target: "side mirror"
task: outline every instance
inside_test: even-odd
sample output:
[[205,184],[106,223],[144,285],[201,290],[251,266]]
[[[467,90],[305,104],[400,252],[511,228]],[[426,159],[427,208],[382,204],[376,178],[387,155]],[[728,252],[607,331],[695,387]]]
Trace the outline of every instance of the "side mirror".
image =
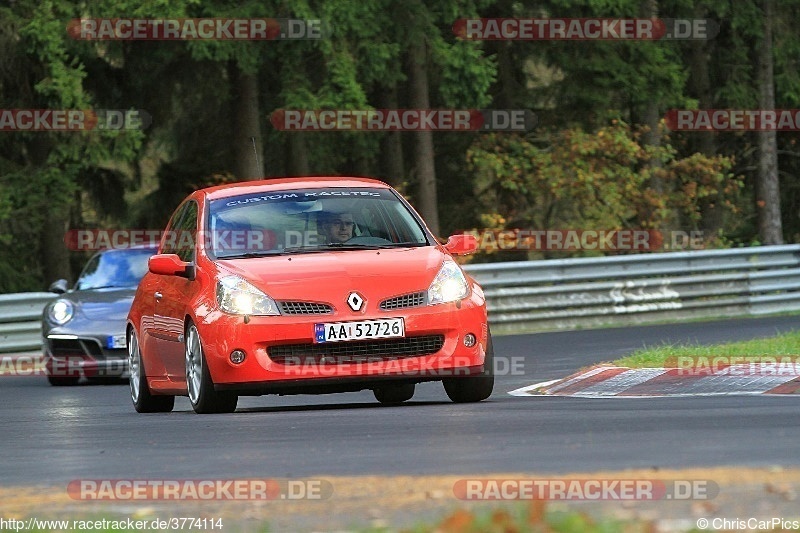
[[163,275],[184,277],[191,280],[194,279],[194,266],[189,263],[183,262],[177,254],[158,254],[150,257],[148,261],[148,267],[150,272],[156,274]]
[[479,247],[479,243],[478,238],[471,234],[465,233],[450,236],[444,246],[449,253],[453,255],[465,255],[473,253],[477,251]]
[[51,284],[48,289],[48,291],[58,294],[65,294],[68,290],[68,283],[66,279],[59,279]]

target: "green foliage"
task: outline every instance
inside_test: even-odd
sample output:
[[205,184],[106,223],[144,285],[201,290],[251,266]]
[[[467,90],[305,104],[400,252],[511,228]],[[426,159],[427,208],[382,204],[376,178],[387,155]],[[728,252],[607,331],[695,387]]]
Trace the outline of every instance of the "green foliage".
[[[0,144],[3,170],[0,187],[6,193],[0,205],[0,217],[7,216],[12,230],[2,238],[7,244],[0,259],[2,274],[0,291],[41,289],[45,282],[39,267],[41,254],[49,253],[39,236],[48,231],[63,234],[65,227],[47,227],[45,213],[53,219],[67,221],[73,213],[75,195],[84,176],[106,166],[134,160],[141,145],[142,135],[137,132],[87,131],[83,132],[38,132],[9,134]],[[5,49],[22,64],[29,58],[35,58],[26,71],[2,85],[3,92],[19,90],[23,97],[15,99],[14,105],[18,107],[56,109],[90,109],[97,106],[95,98],[85,88],[87,73],[85,63],[98,52],[69,39],[64,21],[79,15],[77,4],[63,0],[52,0],[44,2],[20,1],[15,9],[2,11],[3,26],[12,30],[11,40],[14,44]]]
[[[705,229],[711,208],[720,219],[716,244],[726,246],[756,243],[754,192],[757,147],[751,134],[721,134],[713,137],[712,148],[700,155],[696,133],[666,135],[650,147],[643,142],[645,115],[699,104],[690,79],[697,44],[689,41],[475,42],[456,39],[451,26],[456,19],[475,17],[641,17],[642,0],[546,0],[541,2],[504,0],[121,0],[19,0],[0,7],[0,96],[7,108],[89,109],[144,109],[153,116],[153,126],[144,132],[2,132],[0,140],[0,292],[41,289],[50,281],[45,260],[53,247],[52,234],[66,227],[159,227],[182,197],[201,185],[230,179],[235,152],[231,142],[236,132],[237,72],[256,76],[267,174],[274,177],[288,173],[290,134],[272,129],[268,118],[275,109],[382,108],[385,94],[396,94],[398,107],[409,107],[409,49],[422,39],[427,45],[431,108],[533,108],[539,117],[539,130],[532,134],[436,133],[434,138],[442,231],[473,227]],[[330,33],[329,39],[301,41],[197,41],[175,42],[77,41],[67,35],[65,22],[78,17],[120,17],[142,18],[251,17],[321,19]],[[720,34],[702,47],[715,108],[751,108],[758,105],[754,53],[765,31],[758,0],[660,0],[654,3],[660,17],[709,18],[720,22]],[[384,163],[384,134],[359,132],[304,133],[307,164],[313,174],[378,174]],[[800,107],[798,14],[791,3],[775,2],[774,46],[776,106],[784,108]],[[783,213],[795,213],[800,205],[798,133],[778,134]],[[391,176],[413,200],[417,194],[413,135],[401,134],[405,176]],[[800,218],[785,215],[786,236],[800,241]]]
[[[742,182],[729,173],[733,162],[724,156],[710,157],[699,154],[683,157],[667,142],[658,147],[645,147],[640,143],[641,133],[619,120],[590,133],[577,128],[554,131],[535,142],[523,136],[494,134],[479,138],[467,151],[467,162],[475,177],[475,196],[481,199],[482,221],[495,223],[494,228],[557,229],[642,229],[697,228],[701,216],[700,201],[721,190],[723,194],[723,208],[733,215],[737,211],[736,202]],[[651,184],[655,175],[664,186],[664,191],[656,191]],[[655,159],[660,165],[649,165]]]

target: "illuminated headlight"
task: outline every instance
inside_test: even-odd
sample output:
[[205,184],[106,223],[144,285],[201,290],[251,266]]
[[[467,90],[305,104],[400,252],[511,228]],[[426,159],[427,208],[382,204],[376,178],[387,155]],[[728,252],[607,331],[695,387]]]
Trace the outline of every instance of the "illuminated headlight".
[[454,261],[445,261],[443,265],[433,281],[428,291],[428,302],[430,305],[457,301],[466,297],[469,292],[467,281],[460,267]]
[[72,319],[74,315],[74,305],[70,300],[60,299],[50,305],[48,312],[49,320],[58,325],[64,325]]
[[261,291],[240,277],[231,275],[221,278],[218,282],[216,291],[218,304],[224,312],[240,315],[279,315],[278,307],[274,301]]

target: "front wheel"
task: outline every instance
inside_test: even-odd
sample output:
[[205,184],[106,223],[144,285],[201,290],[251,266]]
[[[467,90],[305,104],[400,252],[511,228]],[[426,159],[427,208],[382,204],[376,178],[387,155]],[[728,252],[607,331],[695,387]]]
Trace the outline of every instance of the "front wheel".
[[47,379],[50,385],[59,387],[66,386],[72,386],[77,385],[80,379],[80,373],[77,369],[73,369],[69,359],[64,361],[45,355],[45,371],[47,375]]
[[129,364],[130,374],[129,379],[131,396],[135,409],[138,413],[146,413],[171,412],[174,406],[175,397],[168,395],[153,395],[148,387],[146,374],[138,341],[135,331],[131,329],[128,341]]
[[218,392],[214,390],[214,386],[203,351],[198,330],[195,325],[190,323],[187,331],[185,352],[186,358],[186,377],[189,400],[195,412],[199,414],[222,413],[231,413],[235,411],[238,401],[238,395],[227,392]]
[[385,404],[394,405],[399,404],[411,399],[415,392],[415,383],[410,384],[388,385],[373,390],[375,397],[380,403]]
[[466,403],[479,402],[489,398],[493,390],[494,381],[493,368],[493,346],[491,334],[489,331],[487,342],[487,346],[484,364],[484,370],[482,374],[475,376],[455,378],[447,378],[443,380],[443,385],[448,396],[454,403]]

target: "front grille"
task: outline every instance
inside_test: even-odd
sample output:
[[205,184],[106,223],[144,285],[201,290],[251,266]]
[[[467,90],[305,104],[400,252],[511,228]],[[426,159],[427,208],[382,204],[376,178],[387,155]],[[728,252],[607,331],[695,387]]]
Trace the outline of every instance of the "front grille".
[[444,335],[427,335],[411,337],[363,341],[354,341],[334,343],[278,345],[268,347],[268,356],[277,363],[287,365],[316,364],[338,364],[360,362],[370,362],[385,361],[433,354],[439,351],[444,343]]
[[83,356],[88,355],[94,357],[102,356],[102,349],[97,341],[92,340],[80,339],[48,339],[52,354],[58,356]]
[[387,299],[380,303],[380,308],[383,310],[391,310],[415,307],[424,305],[426,301],[426,293],[424,292],[419,292],[407,294]]
[[283,315],[311,315],[332,314],[333,309],[330,305],[321,303],[294,301],[280,301],[278,304]]

